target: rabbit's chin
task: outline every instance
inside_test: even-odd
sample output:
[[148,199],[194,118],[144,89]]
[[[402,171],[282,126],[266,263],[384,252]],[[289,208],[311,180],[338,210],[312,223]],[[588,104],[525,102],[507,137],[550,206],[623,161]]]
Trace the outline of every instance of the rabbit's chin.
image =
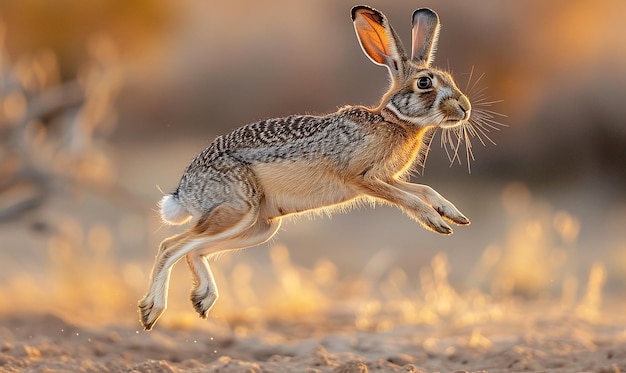
[[447,120],[440,123],[438,127],[444,129],[449,129],[462,126],[468,122],[464,119],[460,120],[456,119],[450,119],[452,120]]

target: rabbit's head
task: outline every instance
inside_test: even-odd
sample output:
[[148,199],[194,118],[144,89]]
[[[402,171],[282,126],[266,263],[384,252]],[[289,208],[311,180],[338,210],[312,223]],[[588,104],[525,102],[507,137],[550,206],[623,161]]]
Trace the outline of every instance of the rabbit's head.
[[384,96],[377,111],[394,116],[401,120],[424,128],[429,127],[452,128],[463,124],[469,119],[471,108],[468,98],[460,91],[451,75],[446,72],[430,66],[433,60],[440,27],[439,19],[436,13],[426,8],[416,10],[412,17],[412,34],[411,59],[406,53],[397,35],[384,15],[375,9],[365,6],[357,6],[352,9],[352,17],[359,42],[365,54],[376,64],[387,67],[391,77],[391,87]]

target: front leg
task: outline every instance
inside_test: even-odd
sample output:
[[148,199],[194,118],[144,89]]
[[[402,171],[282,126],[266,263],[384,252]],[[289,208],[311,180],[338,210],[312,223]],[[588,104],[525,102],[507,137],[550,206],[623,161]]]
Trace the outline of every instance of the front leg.
[[399,207],[405,211],[408,215],[428,229],[438,233],[447,235],[452,233],[452,229],[442,218],[439,213],[433,207],[416,196],[402,189],[375,178],[363,178],[357,184],[358,190],[365,195],[386,201]]
[[409,183],[404,181],[395,180],[392,184],[405,191],[415,195],[422,200],[431,206],[446,220],[458,225],[469,225],[470,223],[469,219],[462,214],[454,205],[429,186]]

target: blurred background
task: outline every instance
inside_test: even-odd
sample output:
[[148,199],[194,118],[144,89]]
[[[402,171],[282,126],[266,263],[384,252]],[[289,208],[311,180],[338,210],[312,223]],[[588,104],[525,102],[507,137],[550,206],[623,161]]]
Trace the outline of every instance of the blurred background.
[[[288,0],[219,2],[82,1],[3,0],[0,4],[0,313],[50,311],[77,319],[136,322],[136,300],[144,293],[158,242],[180,229],[161,226],[155,207],[163,192],[173,190],[188,162],[216,136],[252,121],[298,113],[324,114],[347,104],[376,105],[387,84],[386,70],[371,63],[360,50],[348,12],[357,3],[342,1],[293,2]],[[368,2],[385,13],[406,46],[410,43],[410,15],[415,8],[427,6],[437,11],[443,23],[435,65],[451,70],[462,88],[475,82],[494,103],[495,119],[507,126],[488,133],[496,145],[473,138],[471,172],[462,153],[461,164],[451,162],[436,137],[424,173],[412,181],[433,186],[472,220],[471,227],[456,227],[454,236],[444,237],[425,231],[394,208],[382,206],[324,218],[287,221],[276,239],[268,245],[220,258],[214,265],[222,296],[213,313],[215,319],[228,323],[237,318],[285,309],[297,312],[333,308],[338,299],[365,299],[382,307],[391,299],[401,298],[416,309],[428,303],[427,284],[446,282],[454,292],[489,297],[554,298],[572,306],[589,299],[591,288],[618,296],[626,283],[626,57],[626,2],[619,0],[583,1],[379,1]],[[169,310],[163,322],[176,322],[193,316],[187,297],[190,281],[184,265],[178,265],[172,279]]]

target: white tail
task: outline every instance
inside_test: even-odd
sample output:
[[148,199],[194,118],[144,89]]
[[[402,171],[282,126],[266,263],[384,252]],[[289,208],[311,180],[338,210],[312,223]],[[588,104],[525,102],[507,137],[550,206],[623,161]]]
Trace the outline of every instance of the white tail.
[[170,194],[163,197],[160,204],[160,209],[162,220],[167,223],[173,225],[178,225],[186,223],[191,217],[189,213],[172,194]]

